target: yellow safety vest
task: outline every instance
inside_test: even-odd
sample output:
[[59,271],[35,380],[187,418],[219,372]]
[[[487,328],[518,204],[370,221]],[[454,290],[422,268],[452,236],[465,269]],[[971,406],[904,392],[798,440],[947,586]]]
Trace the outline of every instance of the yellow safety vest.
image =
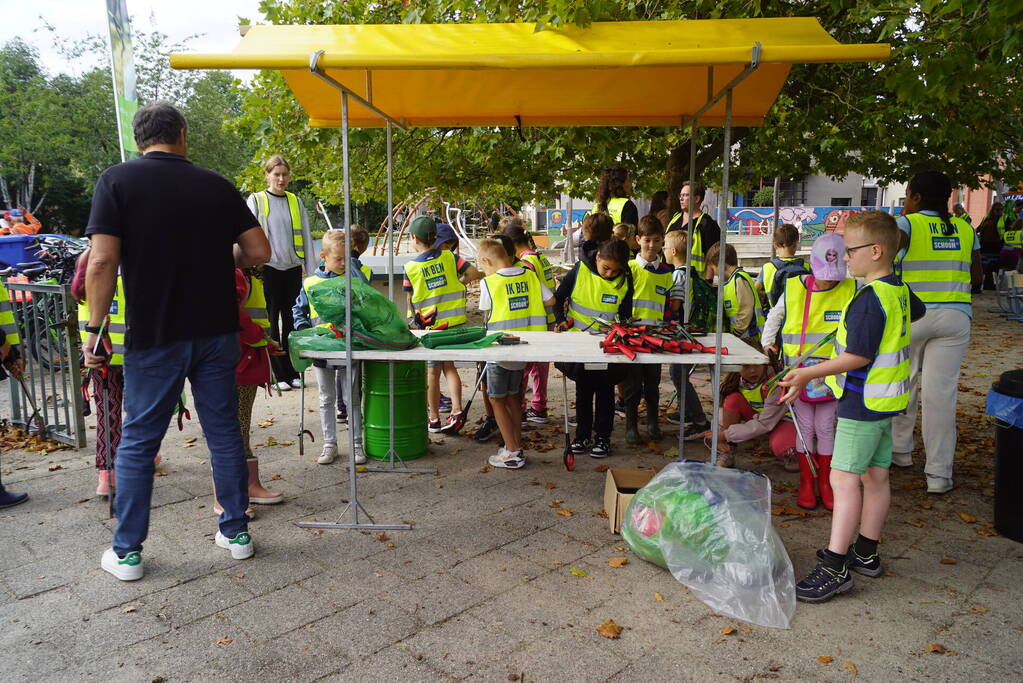
[[762,383],[750,389],[745,389],[740,386],[739,391],[746,399],[752,408],[758,413],[762,412],[764,405],[764,400],[762,392]]
[[[773,290],[774,278],[778,271],[778,266],[774,262],[774,258],[765,263],[762,268],[764,293],[768,295]],[[778,259],[784,262],[803,261],[802,257],[797,256],[793,257],[778,257]]]
[[1007,230],[1004,234],[1004,245],[1007,247],[1020,248],[1023,244],[1023,231],[1019,230]]
[[[258,324],[263,330],[267,338],[270,336],[270,323],[266,307],[266,303],[263,284],[259,278],[253,276],[249,278],[250,284],[250,291],[248,296],[243,305],[244,309],[254,323]],[[267,339],[265,338],[252,345],[253,348],[263,347],[267,345]]]
[[610,282],[589,269],[585,263],[580,262],[572,292],[569,297],[569,316],[573,321],[572,330],[582,330],[593,322],[594,316],[610,322],[614,320],[622,300],[627,295],[627,286],[624,273]]
[[[291,220],[294,252],[298,258],[304,261],[305,257],[300,207],[297,195],[286,191],[285,193],[288,203]],[[265,230],[267,226],[266,220],[269,213],[269,201],[266,190],[254,193],[261,224]]]
[[13,347],[20,343],[20,339],[16,322],[14,316],[12,305],[9,298],[9,293],[2,281],[0,283],[0,330],[2,330],[5,336],[5,342]]
[[547,314],[544,307],[540,280],[535,273],[524,268],[522,273],[517,275],[505,275],[497,273],[485,277],[484,281],[490,295],[491,305],[486,324],[488,331],[545,331],[547,327]]
[[[810,300],[803,351],[817,343],[837,327],[843,311],[856,292],[855,279],[845,278],[829,290],[813,291]],[[789,363],[801,355],[800,346],[803,324],[803,313],[808,292],[805,282],[798,276],[787,281],[784,293],[785,301],[785,316],[781,331],[783,353]],[[833,344],[829,343],[824,345],[815,353],[815,357],[828,358],[832,356]]]
[[583,219],[592,213],[606,213],[612,220],[615,224],[620,223],[624,207],[631,200],[627,197],[616,197],[607,199],[607,208],[606,212],[602,212],[598,211],[598,203],[595,202],[592,209],[584,213]]
[[372,274],[372,270],[370,266],[364,264],[360,266],[360,271],[363,275],[367,283],[371,281]]
[[[122,277],[118,275],[116,281],[114,295],[111,301],[109,312],[109,321],[106,329],[111,343],[112,351],[109,361],[110,366],[124,366],[124,343],[126,328],[126,307]],[[88,325],[90,315],[87,302],[83,301],[78,306],[78,324],[81,342],[84,344],[88,335],[84,328]]]
[[663,321],[665,317],[665,311],[667,307],[668,295],[674,283],[672,270],[662,273],[655,273],[642,266],[636,260],[632,260],[628,262],[632,273],[634,286],[633,301],[633,317],[639,319],[640,324],[651,324]]
[[[867,284],[857,292],[842,311],[837,330],[832,357],[838,356],[845,351],[847,337],[846,314],[853,301],[868,288],[874,291],[885,314],[885,326],[878,351],[863,383],[863,397],[865,408],[882,413],[895,413],[904,411],[909,404],[910,381],[910,321],[909,288],[904,284],[894,285],[876,280]],[[845,374],[826,377],[826,383],[832,390],[836,398],[841,398],[846,380]]]
[[312,325],[316,327],[329,327],[330,323],[322,320],[314,307],[310,293],[311,289],[321,283],[325,283],[330,281],[335,278],[326,278],[313,275],[305,278],[303,281],[303,287],[309,307],[309,318]]
[[961,219],[953,217],[949,220],[954,230],[952,236],[943,234],[944,224],[940,217],[913,213],[906,216],[911,226],[909,247],[900,262],[902,279],[924,303],[971,303],[971,279],[972,251],[976,235],[971,226]]
[[758,340],[765,323],[765,318],[754,288],[754,281],[752,277],[740,268],[737,268],[729,279],[724,283],[723,300],[723,311],[729,322],[729,331],[734,331],[733,320],[738,312],[739,300],[736,287],[738,278],[744,280],[749,284],[753,302],[754,314],[745,333],[743,338]]
[[[690,265],[695,268],[702,278],[705,270],[705,252],[702,243],[702,236],[698,229],[702,219],[706,214],[702,211],[699,216],[695,217],[693,221],[693,234],[688,237],[690,248]],[[670,221],[666,232],[669,232],[683,217],[682,212],[677,212]],[[688,230],[688,221],[680,224],[680,230]]]
[[405,274],[412,286],[412,309],[423,312],[436,306],[437,313],[435,323],[448,322],[449,326],[455,326],[466,322],[466,288],[459,280],[456,258],[452,252],[440,249],[438,255],[424,261],[414,260],[406,262],[404,266]]
[[[557,283],[553,273],[553,268],[547,258],[542,254],[538,252],[527,251],[521,253],[519,257],[533,266],[534,271],[541,280],[552,292],[556,289]],[[547,309],[547,320],[548,324],[552,324],[555,318],[552,306]]]

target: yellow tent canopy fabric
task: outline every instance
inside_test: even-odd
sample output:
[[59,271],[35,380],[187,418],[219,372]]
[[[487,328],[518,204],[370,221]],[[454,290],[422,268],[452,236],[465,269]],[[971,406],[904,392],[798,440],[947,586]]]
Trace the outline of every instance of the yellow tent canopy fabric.
[[[233,51],[226,54],[171,54],[171,66],[182,69],[279,69],[315,127],[340,126],[340,93],[309,71],[311,53],[324,51],[317,64],[331,77],[406,126],[483,126],[678,125],[708,102],[708,67],[713,67],[713,88],[718,91],[750,63],[755,42],[761,43],[760,66],[734,90],[733,125],[759,125],[777,97],[793,63],[876,61],[889,57],[888,44],[843,45],[834,40],[813,17],[718,20],[597,22],[585,28],[566,26],[535,32],[533,24],[353,25],[259,25],[251,27]],[[384,121],[351,99],[348,118],[351,127],[379,127]],[[701,117],[700,124],[718,126],[725,122],[723,99]]]

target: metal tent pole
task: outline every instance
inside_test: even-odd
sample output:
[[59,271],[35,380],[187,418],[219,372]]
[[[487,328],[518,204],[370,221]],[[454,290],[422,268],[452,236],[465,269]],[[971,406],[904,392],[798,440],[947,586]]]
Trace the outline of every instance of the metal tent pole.
[[[370,466],[365,468],[365,472],[402,473],[436,473],[436,468],[413,468],[407,467],[395,448],[395,411],[394,402],[395,390],[394,383],[395,361],[388,361],[389,406],[388,445],[388,454],[389,464],[385,466]],[[386,123],[386,166],[387,188],[387,246],[388,260],[387,265],[388,287],[388,297],[393,303],[394,299],[393,200],[393,170],[392,125],[389,119]],[[402,466],[396,466],[396,459]]]
[[718,222],[721,227],[717,273],[718,285],[716,308],[716,328],[714,368],[712,378],[713,403],[711,457],[711,463],[716,465],[718,457],[718,431],[720,398],[719,394],[720,386],[723,305],[724,273],[727,239],[727,207],[728,201],[733,94],[731,87],[727,90],[725,109],[723,173],[722,178],[722,195],[719,200],[718,213]]
[[[350,496],[348,504],[338,517],[338,522],[297,522],[298,526],[304,528],[341,529],[410,530],[411,524],[377,524],[358,500],[357,474],[355,460],[355,426],[350,422],[348,431],[349,439],[349,456]],[[349,132],[348,91],[341,89],[341,117],[345,250],[346,265],[350,260],[351,248],[351,222],[349,154]],[[351,289],[352,275],[350,267],[345,267],[345,328],[346,348],[344,364],[350,399],[354,394],[353,357],[351,326]],[[352,401],[350,407],[353,417],[358,418],[361,408],[356,401]],[[340,522],[350,510],[352,514],[352,522]],[[365,515],[369,522],[360,522],[360,511]]]
[[[693,289],[690,270],[693,223],[693,219],[691,207],[695,180],[696,146],[696,136],[698,119],[694,118],[690,123],[690,134],[691,138],[689,168],[689,214],[684,273],[688,284],[684,302],[683,317],[683,325],[687,325],[689,321],[692,307],[692,303],[690,293]],[[684,458],[685,442],[684,434],[685,426],[686,392],[685,388],[688,383],[689,369],[685,364],[678,365],[683,373],[682,382],[679,386],[678,395],[679,414],[678,453],[679,460]],[[712,88],[712,70],[708,76],[708,85]]]

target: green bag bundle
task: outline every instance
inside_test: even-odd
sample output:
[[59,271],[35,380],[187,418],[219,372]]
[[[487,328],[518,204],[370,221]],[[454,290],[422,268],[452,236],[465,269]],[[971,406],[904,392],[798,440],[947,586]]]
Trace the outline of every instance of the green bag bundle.
[[488,335],[485,327],[459,327],[459,328],[440,330],[429,332],[420,338],[421,343],[429,349],[479,349],[490,345],[504,334],[499,331]]
[[301,351],[322,351],[333,352],[346,350],[345,340],[337,337],[329,328],[319,327],[312,327],[305,329],[291,332],[288,337],[289,355],[292,364],[297,372],[302,373],[312,364],[312,359],[299,357]]
[[[415,347],[419,342],[393,302],[362,280],[353,278],[351,297],[352,304],[351,333],[353,350],[403,350]],[[339,330],[343,330],[345,322],[345,277],[329,278],[306,291],[312,306],[324,322],[331,323]],[[344,351],[346,342],[327,328],[311,328],[320,332],[305,330],[289,334],[290,355],[294,364],[299,350]],[[302,361],[294,366],[297,370],[301,364],[308,368],[308,362]]]

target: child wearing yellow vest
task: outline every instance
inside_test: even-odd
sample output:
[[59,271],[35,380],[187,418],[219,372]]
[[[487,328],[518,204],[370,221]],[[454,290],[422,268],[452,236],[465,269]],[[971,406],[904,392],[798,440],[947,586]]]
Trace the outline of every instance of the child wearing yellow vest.
[[764,264],[755,281],[757,290],[761,297],[767,300],[769,306],[774,306],[780,296],[780,287],[776,290],[775,276],[781,271],[781,276],[785,279],[787,270],[793,270],[800,273],[805,272],[805,264],[803,258],[795,255],[799,245],[799,231],[794,225],[787,223],[778,226],[774,233],[772,241],[776,256]]
[[[664,228],[654,215],[648,215],[640,219],[637,234],[639,253],[629,264],[634,288],[632,315],[641,325],[656,324],[671,316],[677,315],[684,297],[684,289],[675,285],[674,268],[662,259],[661,252],[664,242]],[[638,407],[641,397],[646,401],[647,438],[655,442],[664,436],[658,425],[661,369],[661,364],[643,364],[633,368],[625,384],[626,442],[632,446],[642,443],[638,430]]]
[[[810,380],[824,377],[838,399],[838,420],[830,481],[835,496],[829,545],[817,552],[818,563],[815,569],[796,585],[796,598],[808,602],[822,602],[852,588],[851,570],[873,578],[882,575],[877,546],[890,505],[889,469],[892,458],[892,416],[907,409],[910,389],[909,349],[911,320],[924,315],[924,305],[893,272],[893,261],[899,248],[900,234],[893,217],[880,211],[868,211],[852,215],[844,228],[845,256],[849,274],[862,280],[862,285],[840,314],[832,358],[816,365],[791,370],[779,384],[787,388],[783,400],[790,403],[796,400]],[[858,526],[859,535],[852,541]]]
[[753,278],[738,266],[737,253],[731,244],[725,246],[725,265],[723,274],[718,272],[720,249],[720,243],[715,243],[706,253],[705,279],[711,283],[717,275],[720,286],[724,288],[723,300],[723,312],[727,319],[727,330],[744,340],[760,342],[764,321],[764,314],[756,292]]
[[[767,435],[770,447],[776,458],[784,459],[794,453],[796,445],[796,434],[794,425],[787,417],[786,408],[777,402],[783,393],[777,386],[769,393],[765,384],[772,374],[767,365],[743,365],[739,373],[731,373],[723,379],[719,391],[721,398],[720,418],[718,439],[720,451],[717,464],[722,467],[732,467],[734,463],[734,445]],[[711,433],[707,432],[703,435],[708,438]]]
[[[530,266],[543,285],[552,292],[556,289],[557,283],[553,274],[553,268],[547,258],[537,250],[528,231],[520,225],[511,224],[503,228],[503,234],[512,240],[518,258]],[[547,407],[547,391],[550,363],[545,361],[527,364],[523,372],[523,381],[531,384],[532,396],[530,406],[524,409],[524,416],[527,422],[546,424],[548,418]],[[547,317],[548,329],[552,328],[554,320],[553,305],[547,307]]]
[[[433,324],[448,323],[449,329],[466,323],[466,284],[480,277],[476,268],[450,251],[436,248],[437,226],[435,219],[429,216],[418,216],[408,227],[417,256],[404,264],[405,278],[403,285],[407,298],[410,317],[417,311],[427,317],[434,311]],[[461,381],[454,363],[428,361],[427,398],[429,432],[435,433],[464,424],[461,412]],[[442,373],[446,376],[453,411],[444,425],[440,420],[440,377]]]
[[[326,326],[330,324],[320,319],[309,298],[310,290],[333,278],[345,276],[347,266],[345,256],[345,236],[342,230],[331,230],[324,234],[321,247],[320,258],[324,265],[303,281],[303,285],[292,311],[296,329],[304,329],[314,326]],[[335,412],[338,375],[343,376],[340,383],[347,405],[352,402],[345,368],[332,366],[321,360],[314,360],[313,364],[319,391],[319,410],[323,441],[323,448],[317,462],[324,465],[332,463],[338,455],[337,438],[337,422]],[[356,432],[354,441],[356,450],[354,457],[357,464],[364,463],[366,457],[362,450],[362,440],[361,423],[353,420],[348,427]],[[353,363],[352,387],[357,401],[361,375],[359,363]],[[352,279],[364,279],[362,272],[353,265]]]
[[[516,265],[500,241],[493,239],[484,239],[479,243],[477,259],[485,275],[481,284],[479,308],[485,314],[488,331],[514,332],[519,331],[547,331],[547,318],[546,307],[554,304],[553,292],[543,284],[532,270]],[[525,362],[500,361],[487,363],[485,371],[488,394],[504,443],[497,454],[487,460],[492,467],[520,469],[525,463],[521,440],[520,390]]]
[[[360,272],[365,282],[370,282],[372,277],[371,267],[360,262],[360,257],[367,249],[369,245],[369,235],[367,230],[360,225],[353,223],[350,229],[350,235],[352,251],[351,256],[351,265]],[[344,378],[343,373],[337,373],[336,391],[338,412],[336,421],[344,423],[348,421],[347,406],[344,399],[345,390],[343,386]]]
[[[856,292],[855,280],[846,276],[845,264],[841,257],[844,252],[843,236],[828,232],[815,241],[811,255],[812,275],[787,278],[781,295],[770,312],[765,323],[764,338],[775,340],[780,330],[782,346],[764,346],[776,355],[781,352],[787,366],[836,328],[840,314]],[[803,441],[797,442],[800,477],[796,504],[806,509],[815,509],[818,501],[814,491],[815,480],[807,456],[813,458],[817,471],[816,483],[822,505],[829,510],[833,509],[833,496],[830,484],[830,464],[834,446],[834,434],[837,403],[832,392],[821,379],[810,383],[793,407]],[[834,344],[826,344],[803,366],[813,365],[829,358]]]
[[[624,320],[632,316],[633,285],[629,267],[630,253],[627,244],[611,237],[612,224],[606,214],[590,214],[584,219],[580,261],[561,281],[556,292],[555,313],[558,331],[583,330],[591,326],[597,316],[610,322],[617,316]],[[575,454],[588,453],[596,459],[611,456],[611,436],[614,414],[614,385],[625,378],[629,367],[618,363],[608,364],[607,369],[588,369],[580,363],[558,363],[557,367],[576,383],[576,401],[577,421],[576,436],[570,447]]]

